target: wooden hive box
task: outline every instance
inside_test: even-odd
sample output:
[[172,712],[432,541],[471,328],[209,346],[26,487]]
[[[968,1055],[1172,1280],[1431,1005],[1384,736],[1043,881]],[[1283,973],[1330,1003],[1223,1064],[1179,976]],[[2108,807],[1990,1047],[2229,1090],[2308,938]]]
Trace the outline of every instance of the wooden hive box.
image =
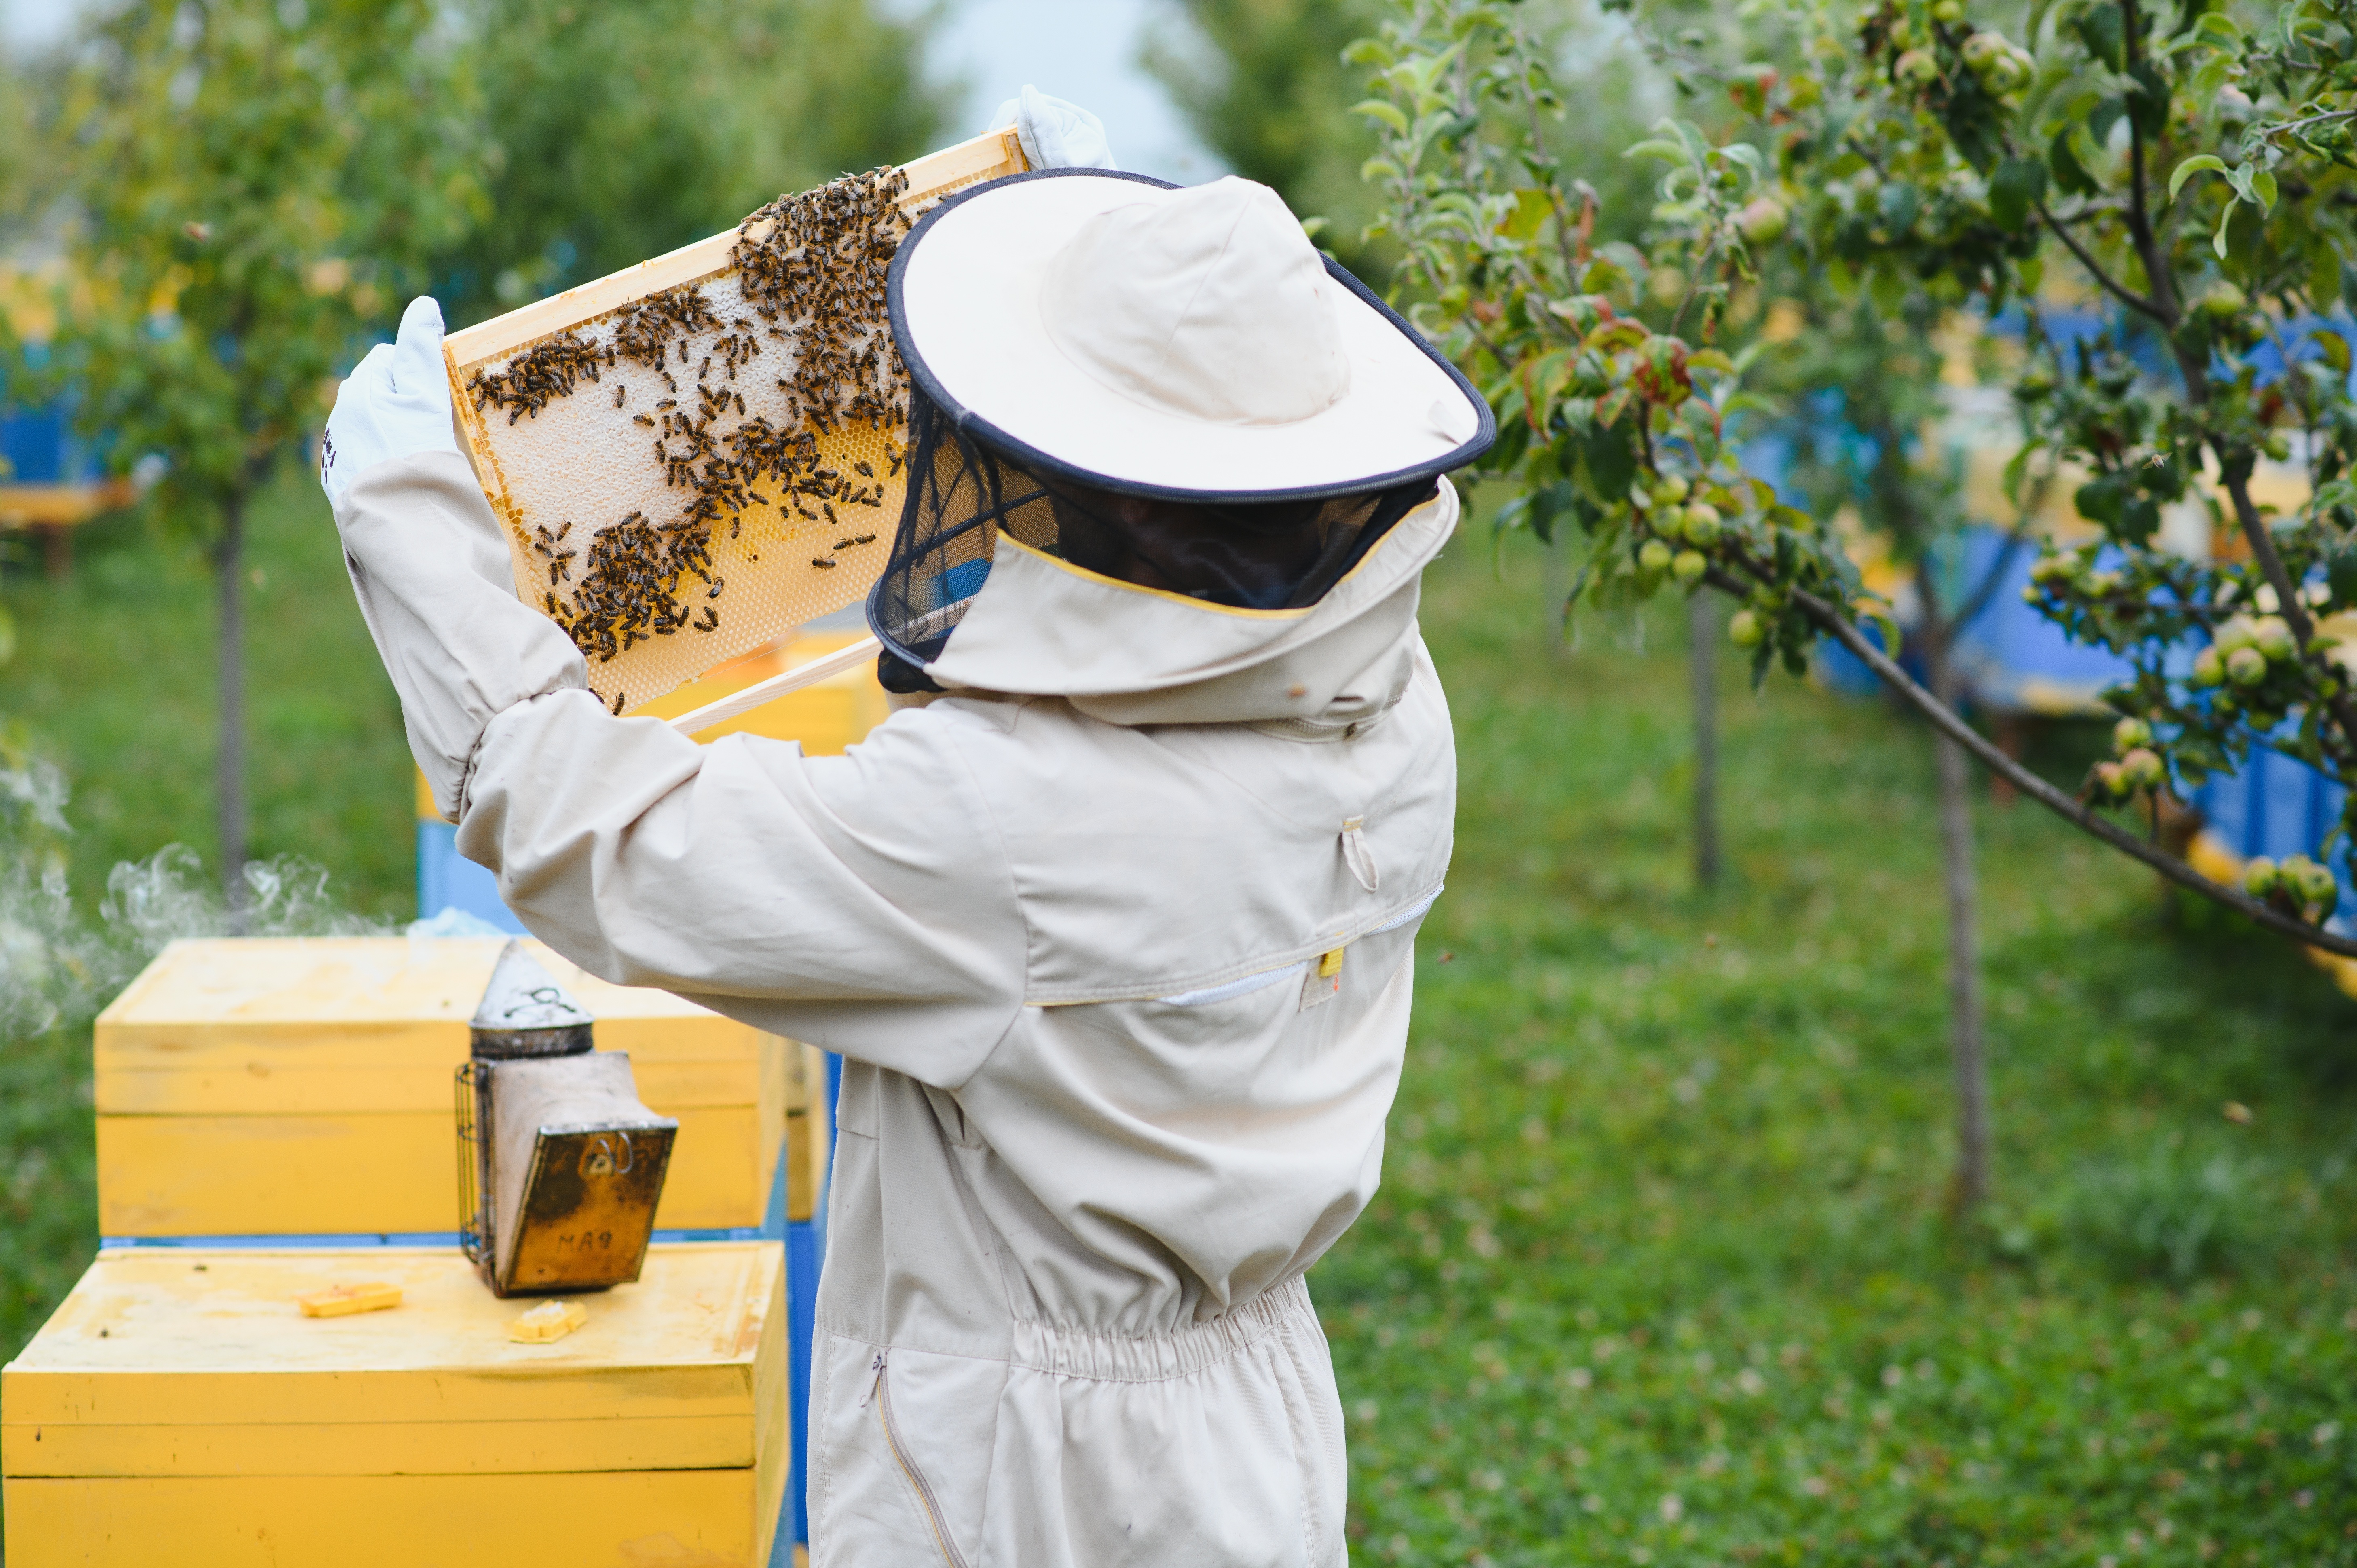
[[[506,1330],[530,1301],[494,1299],[455,1250],[268,1251],[143,1249],[104,1251],[22,1355],[0,1373],[0,1482],[10,1568],[154,1568],[157,1564],[336,1564],[338,1568],[667,1564],[754,1567],[768,1563],[790,1467],[783,1249],[775,1241],[658,1245],[638,1283],[583,1297],[587,1324],[553,1344],[513,1344]],[[390,1282],[404,1292],[400,1306],[343,1317],[305,1318],[296,1298],[334,1284]]]
[[[101,1234],[110,1238],[446,1234],[458,1226],[453,1073],[469,1056],[468,1022],[502,945],[502,939],[382,939],[182,940],[167,949],[98,1019],[93,1045]],[[608,985],[534,944],[536,954],[595,1015],[597,1047],[629,1052],[643,1101],[682,1124],[656,1223],[661,1230],[756,1229],[766,1223],[791,1112],[813,1105],[812,1082],[823,1083],[823,1057],[812,1047],[761,1033],[661,991]],[[806,1172],[792,1197],[814,1206],[817,1191]]]

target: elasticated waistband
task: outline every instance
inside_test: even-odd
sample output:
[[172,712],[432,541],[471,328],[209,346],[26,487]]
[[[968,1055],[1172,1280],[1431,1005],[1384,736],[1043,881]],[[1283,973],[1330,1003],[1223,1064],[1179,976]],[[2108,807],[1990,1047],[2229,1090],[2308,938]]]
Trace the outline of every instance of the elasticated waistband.
[[1013,1326],[1012,1364],[1052,1374],[1107,1381],[1150,1382],[1183,1378],[1236,1355],[1311,1309],[1305,1280],[1297,1276],[1215,1319],[1161,1334],[1125,1335],[1018,1319]]

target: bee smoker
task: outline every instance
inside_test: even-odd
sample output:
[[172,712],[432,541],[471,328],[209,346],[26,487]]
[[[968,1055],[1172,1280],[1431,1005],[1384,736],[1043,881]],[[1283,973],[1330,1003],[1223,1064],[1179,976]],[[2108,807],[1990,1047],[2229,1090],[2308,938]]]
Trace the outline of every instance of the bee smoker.
[[503,950],[470,1026],[470,1060],[457,1070],[456,1085],[461,1245],[496,1296],[602,1289],[639,1278],[678,1123],[648,1110],[638,1099],[628,1054],[594,1050],[592,1016],[516,941]]

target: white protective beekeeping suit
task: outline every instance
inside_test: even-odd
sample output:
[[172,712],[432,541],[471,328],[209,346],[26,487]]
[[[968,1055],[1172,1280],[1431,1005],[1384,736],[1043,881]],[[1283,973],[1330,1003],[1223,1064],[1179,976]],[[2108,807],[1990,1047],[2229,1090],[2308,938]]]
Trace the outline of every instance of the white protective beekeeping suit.
[[[920,483],[870,614],[905,684],[939,689],[837,758],[743,735],[700,748],[660,721],[609,716],[565,634],[512,596],[506,547],[467,465],[447,444],[352,467],[378,429],[438,410],[438,316],[420,301],[398,347],[355,373],[331,494],[360,601],[400,691],[413,746],[465,854],[495,871],[510,908],[556,950],[612,982],[661,987],[846,1058],[814,1363],[808,1497],[818,1564],[1329,1566],[1345,1561],[1343,1424],[1329,1357],[1302,1276],[1371,1198],[1408,1026],[1414,935],[1447,870],[1456,779],[1448,708],[1415,628],[1419,575],[1458,521],[1445,469],[1478,455],[1493,431],[1485,407],[1404,325],[1321,263],[1274,192],[1236,179],[1181,191],[1132,177],[1061,171],[1018,177],[955,198],[903,243],[893,314],[921,413],[912,468],[979,461],[1054,494],[962,532],[942,488]],[[1205,588],[1157,527],[1316,514],[1323,576]],[[1084,560],[1141,518],[1129,579]],[[1322,499],[1382,490],[1383,508]]]

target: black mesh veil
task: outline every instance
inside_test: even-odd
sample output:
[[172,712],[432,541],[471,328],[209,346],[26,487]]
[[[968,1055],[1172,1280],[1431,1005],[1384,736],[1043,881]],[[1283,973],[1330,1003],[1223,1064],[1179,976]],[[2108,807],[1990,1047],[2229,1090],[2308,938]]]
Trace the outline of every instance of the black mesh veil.
[[1001,453],[955,421],[918,385],[911,385],[908,496],[888,562],[868,601],[868,620],[886,650],[881,671],[888,690],[932,689],[918,667],[937,658],[988,572],[1001,528],[1025,545],[1103,575],[1232,607],[1267,609],[1305,607],[1319,600],[1406,513],[1436,494],[1437,479],[1428,474],[1384,489],[1327,498],[1256,502],[1181,501],[1091,486],[1070,475],[1046,473]]

